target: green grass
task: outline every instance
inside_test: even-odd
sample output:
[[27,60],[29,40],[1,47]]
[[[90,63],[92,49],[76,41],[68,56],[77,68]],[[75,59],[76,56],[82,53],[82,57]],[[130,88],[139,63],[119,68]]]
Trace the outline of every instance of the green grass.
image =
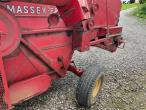
[[134,14],[134,15],[140,18],[146,19],[146,15],[145,14],[141,14],[138,13]]
[[137,9],[135,11],[134,15],[140,18],[142,18],[146,19],[146,2],[145,4],[139,5]]
[[122,6],[122,10],[126,10],[131,8],[138,7],[139,4],[135,3],[131,4],[123,4]]
[[122,4],[122,10],[126,10],[132,8],[136,8],[134,14],[134,16],[138,16],[137,17],[146,19],[146,3],[142,4],[132,3],[134,4]]

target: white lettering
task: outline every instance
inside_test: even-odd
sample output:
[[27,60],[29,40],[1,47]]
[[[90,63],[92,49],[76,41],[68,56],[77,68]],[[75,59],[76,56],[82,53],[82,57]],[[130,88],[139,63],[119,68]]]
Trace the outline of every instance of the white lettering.
[[7,5],[7,7],[6,5],[7,9],[14,13],[15,13],[15,9],[14,5],[11,6]]
[[19,13],[23,13],[20,5],[19,7],[18,5],[17,10],[17,15]]
[[49,8],[49,12],[51,15],[54,11],[54,8]]
[[56,7],[52,7],[40,6],[36,7],[38,6],[34,7],[36,6],[29,6],[25,5],[23,6],[17,5],[19,6],[11,5],[6,5],[5,7],[9,10],[15,14],[35,14],[42,15],[46,15],[54,13],[57,13],[58,11]]
[[24,13],[28,13],[28,6],[24,6]]
[[42,7],[42,11],[45,15],[46,13],[46,7]]
[[40,7],[37,7],[36,10],[37,10],[37,14],[40,14]]
[[34,9],[35,8],[31,6],[30,8],[31,12],[29,13],[34,14],[35,13]]

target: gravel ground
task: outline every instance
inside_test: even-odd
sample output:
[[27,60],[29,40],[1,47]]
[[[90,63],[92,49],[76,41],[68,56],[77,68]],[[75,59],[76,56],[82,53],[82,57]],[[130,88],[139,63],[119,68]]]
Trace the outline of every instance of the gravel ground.
[[[123,36],[126,41],[126,45],[124,49],[120,49],[115,53],[110,53],[106,51],[93,47],[90,51],[83,53],[75,52],[73,60],[74,59],[77,66],[81,67],[86,69],[89,65],[94,64],[98,64],[105,74],[105,80],[102,91],[95,106],[89,109],[92,110],[146,110],[146,103],[145,105],[146,99],[146,25],[146,21],[140,21],[135,17],[128,15],[133,10],[130,10],[121,12],[121,19],[120,23],[124,28]],[[75,89],[77,85],[78,77],[70,73],[67,77],[54,82],[53,86],[50,90],[43,94],[21,104],[16,106],[15,110],[84,110],[84,108],[80,108],[76,103],[75,98]]]

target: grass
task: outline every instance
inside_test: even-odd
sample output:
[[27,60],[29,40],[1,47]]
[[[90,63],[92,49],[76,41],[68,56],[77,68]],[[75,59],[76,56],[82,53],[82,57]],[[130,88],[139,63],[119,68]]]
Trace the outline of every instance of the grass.
[[132,4],[123,4],[122,6],[122,10],[125,10],[136,7],[140,4],[134,3]]
[[138,13],[134,14],[134,15],[140,18],[146,19],[146,15],[145,14],[141,14]]
[[137,3],[132,3],[134,4],[123,4],[122,6],[122,10],[126,10],[132,8],[136,8],[134,14],[134,16],[136,16],[140,18],[146,19],[146,3],[142,4],[141,5]]
[[135,11],[134,15],[140,18],[142,18],[146,19],[146,2],[145,4],[139,5],[137,9]]

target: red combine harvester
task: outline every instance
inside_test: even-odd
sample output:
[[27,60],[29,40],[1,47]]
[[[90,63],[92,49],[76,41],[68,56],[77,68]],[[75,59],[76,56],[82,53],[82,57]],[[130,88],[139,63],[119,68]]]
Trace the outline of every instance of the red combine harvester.
[[52,81],[58,79],[67,75],[67,71],[70,71],[81,77],[78,84],[77,88],[76,97],[79,105],[89,107],[95,103],[103,82],[103,75],[99,71],[96,65],[92,66],[86,70],[79,69],[75,66],[73,61],[71,61],[74,51],[77,50],[81,52],[88,51],[91,46],[99,47],[108,51],[113,52],[124,42],[121,36],[122,31],[122,27],[118,26],[119,19],[121,6],[120,0],[0,0],[0,110],[4,110],[11,109],[15,105],[40,94],[48,90],[51,86]]

